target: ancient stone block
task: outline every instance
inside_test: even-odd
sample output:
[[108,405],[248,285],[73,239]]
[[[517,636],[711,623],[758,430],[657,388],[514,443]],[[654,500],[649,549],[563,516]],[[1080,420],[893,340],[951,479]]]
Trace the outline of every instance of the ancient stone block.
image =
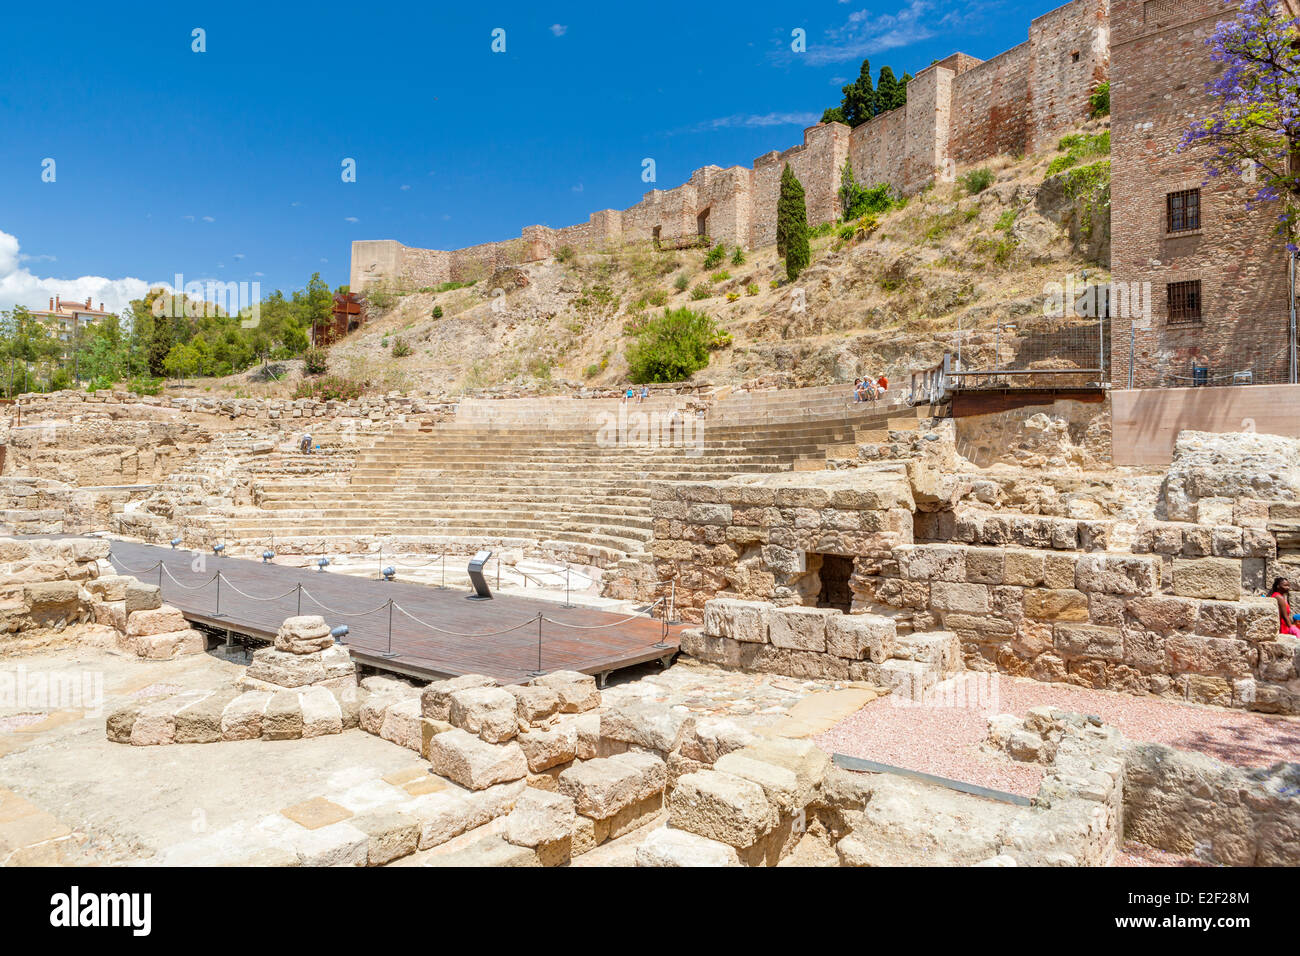
[[[517,702],[515,696],[503,688],[495,687],[471,687],[458,690],[451,694],[448,722],[469,732],[477,734],[489,743],[500,743],[514,737],[518,731]],[[558,693],[555,700],[558,707]]]
[[602,737],[665,754],[677,749],[684,738],[692,733],[694,718],[686,707],[673,707],[654,701],[629,701],[608,707],[600,714],[600,733]]
[[1154,594],[1159,584],[1158,560],[1149,557],[1132,555],[1087,554],[1078,558],[1075,567],[1075,586],[1079,591],[1132,595]]
[[741,863],[735,848],[724,843],[706,838],[687,831],[666,826],[655,830],[638,846],[636,853],[636,865],[642,867],[739,867]]
[[825,652],[827,619],[831,612],[825,609],[806,607],[788,607],[784,608],[773,608],[769,613],[769,640],[774,647],[797,650]]
[[825,649],[828,654],[852,660],[869,660],[880,664],[889,657],[896,635],[896,625],[893,619],[877,615],[865,614],[842,615],[828,615],[826,622]]
[[680,778],[669,800],[669,825],[739,849],[751,847],[778,824],[777,813],[761,786],[754,782],[734,775],[710,770],[686,775]]
[[1024,596],[1024,605],[1025,613],[1028,617],[1039,620],[1083,622],[1088,620],[1089,614],[1087,594],[1071,589],[1048,590],[1044,589],[1026,589]]
[[967,613],[985,613],[989,611],[989,589],[986,585],[969,583],[953,583],[937,581],[930,584],[930,605],[934,610]]
[[1054,646],[1059,655],[1066,658],[1084,657],[1089,658],[1099,658],[1117,661],[1123,659],[1123,640],[1121,631],[1117,628],[1102,627],[1088,624],[1075,624],[1057,623],[1054,629]]
[[551,768],[570,762],[577,756],[578,742],[578,726],[576,721],[570,720],[552,727],[531,729],[518,735],[516,739],[525,754],[531,772],[540,773]]
[[1193,560],[1175,559],[1172,582],[1175,594],[1188,597],[1235,601],[1241,597],[1241,565],[1239,561],[1227,558],[1204,558]]
[[490,744],[462,729],[455,729],[435,736],[429,743],[429,759],[434,772],[447,777],[470,790],[483,790],[496,784],[518,780],[527,775],[528,767],[524,753],[518,743],[513,741],[502,745]]
[[505,837],[510,843],[521,846],[533,847],[570,838],[576,825],[576,812],[573,798],[563,794],[545,792],[527,787],[506,818]]
[[600,694],[594,677],[574,671],[563,670],[536,677],[529,682],[533,685],[547,687],[556,692],[560,700],[560,712],[565,713],[578,713],[598,707],[600,703]]
[[436,720],[447,721],[450,713],[451,695],[459,690],[476,687],[495,687],[498,683],[495,679],[482,675],[470,674],[431,683],[422,690],[420,695],[422,716]]
[[751,643],[766,643],[768,639],[768,622],[771,605],[763,602],[728,599],[715,599],[707,602],[704,607],[704,632],[710,636],[727,638],[737,641]]
[[962,582],[966,580],[966,550],[960,547],[941,545],[918,545],[901,547],[895,550],[895,556],[899,563],[900,571],[905,578],[912,580],[929,581]]

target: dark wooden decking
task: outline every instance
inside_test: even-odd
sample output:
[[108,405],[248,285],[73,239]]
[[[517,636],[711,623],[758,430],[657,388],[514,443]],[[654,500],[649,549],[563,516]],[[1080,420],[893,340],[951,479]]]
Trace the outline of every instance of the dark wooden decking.
[[[205,556],[202,569],[193,569],[194,552],[114,540],[111,559],[115,567],[148,583],[161,583],[164,600],[179,609],[190,621],[270,640],[285,618],[297,614],[320,614],[332,626],[347,624],[350,632],[345,639],[356,661],[379,669],[430,679],[479,672],[509,684],[526,680],[532,671],[570,669],[597,675],[672,655],[678,650],[680,627],[669,627],[665,638],[658,607],[653,620],[583,608],[565,609],[555,602],[500,595],[489,601],[469,600],[466,591],[363,578],[344,574],[282,567],[242,558]],[[411,619],[433,625],[458,634],[445,634]],[[215,578],[218,569],[222,573],[219,600]],[[539,614],[542,657],[538,666]],[[168,574],[154,567],[161,560]]]

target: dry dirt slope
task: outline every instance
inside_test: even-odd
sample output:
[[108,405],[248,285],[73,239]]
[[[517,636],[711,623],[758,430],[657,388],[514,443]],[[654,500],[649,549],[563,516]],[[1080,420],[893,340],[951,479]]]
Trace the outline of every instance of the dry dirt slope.
[[[909,369],[938,362],[964,329],[966,355],[991,357],[993,336],[978,334],[1006,318],[1042,316],[1045,284],[1088,273],[1089,281],[1105,281],[1109,255],[1109,181],[1105,155],[1085,156],[1071,172],[1049,175],[1049,165],[1063,154],[1055,150],[1031,157],[1004,157],[983,166],[995,175],[991,186],[974,194],[959,182],[937,185],[843,239],[840,226],[813,239],[813,263],[793,286],[784,282],[784,269],[773,248],[749,252],[735,265],[730,248],[722,263],[706,270],[703,250],[655,251],[646,243],[587,251],[501,271],[462,289],[386,290],[372,298],[373,323],[332,349],[331,369],[393,388],[453,393],[501,385],[549,390],[580,384],[610,386],[625,381],[624,351],[637,324],[664,306],[687,305],[710,313],[734,338],[695,379],[716,384],[760,381],[790,386],[849,380],[860,374],[886,372],[896,380]],[[1096,173],[1087,189],[1079,189],[1077,171],[1084,166]],[[1087,136],[1107,132],[1104,120],[1079,129]],[[802,289],[807,308],[793,310],[794,288]],[[494,308],[493,290],[503,290]]]

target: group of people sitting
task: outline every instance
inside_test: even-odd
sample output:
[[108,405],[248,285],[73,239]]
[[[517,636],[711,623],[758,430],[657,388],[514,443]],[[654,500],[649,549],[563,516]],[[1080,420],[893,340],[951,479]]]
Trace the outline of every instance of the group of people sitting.
[[854,380],[854,402],[876,401],[884,396],[888,386],[887,378],[883,374],[877,381],[869,377]]

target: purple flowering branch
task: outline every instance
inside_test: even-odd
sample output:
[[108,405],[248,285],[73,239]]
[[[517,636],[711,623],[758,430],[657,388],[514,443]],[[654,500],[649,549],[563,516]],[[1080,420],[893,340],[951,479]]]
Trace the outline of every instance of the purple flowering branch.
[[[1292,252],[1297,251],[1296,237],[1300,220],[1300,20],[1290,15],[1277,0],[1242,0],[1234,18],[1219,22],[1213,35],[1207,40],[1213,61],[1223,66],[1217,78],[1205,85],[1212,104],[1210,114],[1192,124],[1185,132],[1178,149],[1207,148],[1205,164],[1208,177],[1236,176],[1252,187],[1245,201],[1249,210],[1265,203],[1279,203],[1278,233]],[[1224,0],[1234,7],[1237,0]]]

